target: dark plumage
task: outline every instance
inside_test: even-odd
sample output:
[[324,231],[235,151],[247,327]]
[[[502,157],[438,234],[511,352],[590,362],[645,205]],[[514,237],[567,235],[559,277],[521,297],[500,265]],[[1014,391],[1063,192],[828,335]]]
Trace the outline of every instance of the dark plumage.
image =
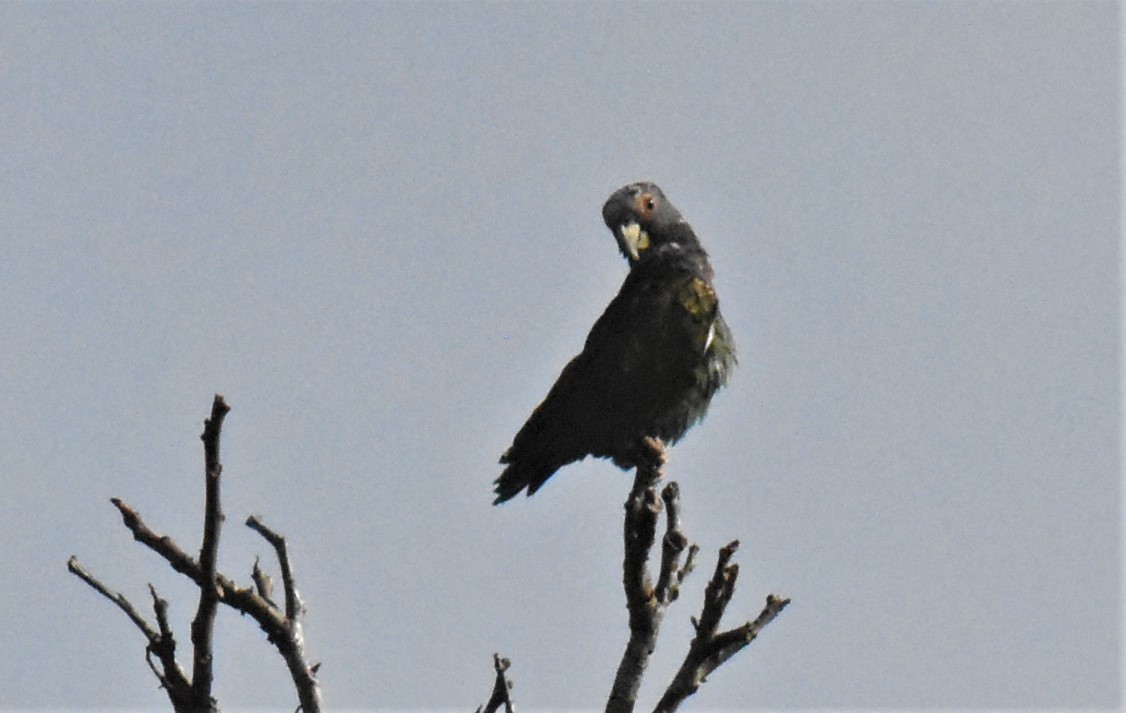
[[610,196],[603,208],[603,218],[631,266],[619,292],[592,328],[581,353],[569,362],[542,403],[536,408],[499,461],[507,466],[495,483],[496,503],[504,502],[526,488],[530,496],[560,467],[590,455],[610,458],[624,470],[646,457],[646,439],[655,438],[670,445],[680,439],[691,426],[702,418],[715,391],[725,384],[736,361],[733,339],[719,309],[708,258],[694,232],[654,183],[640,182],[623,187]]

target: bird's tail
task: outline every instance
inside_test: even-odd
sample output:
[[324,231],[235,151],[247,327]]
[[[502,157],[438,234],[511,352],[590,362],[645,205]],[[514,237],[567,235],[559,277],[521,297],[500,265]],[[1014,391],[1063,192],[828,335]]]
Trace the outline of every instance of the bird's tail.
[[519,460],[512,458],[509,451],[499,461],[507,466],[501,474],[494,482],[494,505],[508,501],[526,488],[528,497],[534,493],[561,467],[570,461],[556,459],[546,460]]

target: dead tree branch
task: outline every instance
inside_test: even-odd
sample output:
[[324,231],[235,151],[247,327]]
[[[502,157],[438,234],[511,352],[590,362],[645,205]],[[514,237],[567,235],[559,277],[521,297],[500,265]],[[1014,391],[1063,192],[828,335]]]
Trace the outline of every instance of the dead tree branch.
[[662,506],[657,490],[665,460],[665,448],[659,441],[653,440],[646,445],[650,457],[637,464],[633,486],[625,505],[623,579],[629,617],[630,636],[616,674],[606,708],[607,713],[631,713],[650,657],[655,648],[660,625],[668,605],[678,594],[680,582],[687,573],[687,568],[679,568],[679,557],[688,542],[680,528],[676,487],[667,488],[668,498],[673,504],[667,519],[667,530],[663,545],[658,585],[654,588],[648,565],[649,555],[654,543],[657,524]]
[[297,592],[285,538],[276,533],[265,525],[258,517],[251,515],[246,522],[246,526],[259,533],[275,549],[282,575],[283,586],[285,595],[285,615],[287,619],[296,620],[305,610]]
[[488,702],[483,706],[478,708],[476,713],[495,713],[502,705],[506,713],[516,713],[511,697],[512,682],[507,679],[506,673],[511,664],[510,660],[494,653],[495,682]]
[[196,615],[191,625],[191,639],[193,646],[192,689],[197,700],[212,699],[213,669],[213,631],[219,600],[216,582],[217,553],[223,519],[220,498],[220,490],[222,467],[219,458],[220,437],[223,420],[230,409],[221,396],[217,395],[213,401],[211,416],[206,420],[201,438],[205,451],[205,507],[204,526],[199,558],[200,578],[196,581],[201,592]]
[[[310,665],[305,654],[300,618],[304,610],[297,592],[285,540],[254,516],[246,524],[264,537],[274,548],[282,573],[286,599],[284,612],[270,599],[269,578],[255,562],[253,576],[254,587],[241,587],[216,569],[217,551],[223,517],[220,502],[220,480],[219,439],[223,418],[230,409],[218,394],[204,429],[206,496],[203,543],[198,561],[182,549],[171,537],[159,534],[148,526],[135,510],[118,498],[111,499],[135,539],[158,554],[176,571],[188,577],[200,588],[200,603],[191,626],[193,649],[193,670],[190,682],[175,659],[175,640],[167,619],[167,604],[150,585],[158,627],[154,630],[123,595],[112,592],[81,567],[72,555],[67,568],[100,593],[116,603],[144,633],[149,642],[145,652],[150,667],[167,692],[176,712],[218,711],[218,704],[211,695],[213,680],[212,634],[218,604],[224,604],[254,619],[286,661],[297,691],[301,709],[305,713],[319,713],[321,706],[320,690],[316,675],[319,664]],[[160,663],[160,669],[151,661],[154,655]]]
[[256,531],[274,547],[282,574],[285,602],[285,610],[282,616],[277,606],[268,596],[261,596],[257,578],[255,591],[248,588],[233,590],[228,604],[254,618],[283,657],[297,689],[302,709],[305,713],[312,713],[319,710],[321,705],[319,684],[315,676],[320,664],[310,664],[305,653],[301,619],[305,610],[297,590],[285,538],[272,530],[256,517],[251,515],[246,522],[247,526]]
[[[655,650],[659,629],[669,605],[679,597],[681,584],[694,568],[698,549],[697,545],[690,545],[681,525],[679,486],[673,481],[656,495],[665,460],[663,444],[650,440],[642,452],[652,455],[637,465],[634,482],[625,506],[623,581],[629,615],[630,636],[621,660],[606,707],[607,713],[632,713],[649,658]],[[683,664],[655,709],[664,713],[674,711],[682,701],[697,690],[708,674],[752,641],[762,629],[780,613],[790,600],[769,595],[766,609],[753,621],[728,631],[717,633],[721,618],[733,594],[739,566],[729,563],[738,546],[737,540],[721,549],[715,572],[705,591],[705,603],[699,620],[692,619],[697,632]],[[656,585],[652,583],[648,562],[656,537],[656,531],[662,504],[666,515],[665,533],[662,539],[660,564]]]
[[666,531],[662,543],[662,558],[660,572],[655,594],[658,600],[670,603],[678,598],[680,585],[695,567],[695,559],[699,548],[694,544],[690,546],[683,566],[679,566],[680,556],[688,544],[688,540],[681,526],[680,515],[680,498],[679,487],[676,482],[671,482],[661,491],[661,498],[665,506],[666,518]]
[[657,713],[672,713],[689,696],[696,692],[709,674],[753,641],[763,629],[790,603],[789,599],[768,594],[765,607],[756,619],[733,629],[717,633],[721,619],[732,597],[739,569],[737,564],[731,564],[730,560],[740,543],[734,540],[720,550],[715,571],[705,590],[705,599],[700,618],[692,618],[696,633],[683,663],[655,708]]
[[141,631],[150,642],[160,639],[160,633],[153,628],[136,609],[124,594],[110,591],[104,584],[80,565],[76,556],[72,555],[68,560],[67,565],[68,571],[77,576],[101,594],[119,607]]
[[[159,596],[155,588],[150,583],[149,587],[160,632],[159,639],[151,643],[146,652],[146,659],[154,673],[169,696],[175,711],[217,711],[217,702],[209,698],[205,701],[197,701],[191,683],[175,658],[176,642],[167,617],[168,602]],[[152,662],[152,655],[156,655],[157,659],[161,662],[162,670],[158,670]]]

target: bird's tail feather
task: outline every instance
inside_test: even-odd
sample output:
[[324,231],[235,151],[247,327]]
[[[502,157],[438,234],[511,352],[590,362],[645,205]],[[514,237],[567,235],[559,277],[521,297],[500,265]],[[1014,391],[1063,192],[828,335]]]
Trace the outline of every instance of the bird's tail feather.
[[494,505],[508,501],[526,488],[529,496],[535,492],[561,467],[571,461],[556,459],[535,461],[509,460],[507,452],[500,462],[508,465],[500,476],[494,481]]

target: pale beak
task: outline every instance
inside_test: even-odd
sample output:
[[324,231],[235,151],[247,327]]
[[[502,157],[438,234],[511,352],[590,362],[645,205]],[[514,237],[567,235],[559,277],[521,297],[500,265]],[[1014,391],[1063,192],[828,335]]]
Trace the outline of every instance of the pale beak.
[[650,244],[648,233],[641,229],[640,225],[635,221],[631,221],[620,226],[619,232],[623,248],[627,252],[630,257],[631,261],[638,261],[641,251],[648,249]]

